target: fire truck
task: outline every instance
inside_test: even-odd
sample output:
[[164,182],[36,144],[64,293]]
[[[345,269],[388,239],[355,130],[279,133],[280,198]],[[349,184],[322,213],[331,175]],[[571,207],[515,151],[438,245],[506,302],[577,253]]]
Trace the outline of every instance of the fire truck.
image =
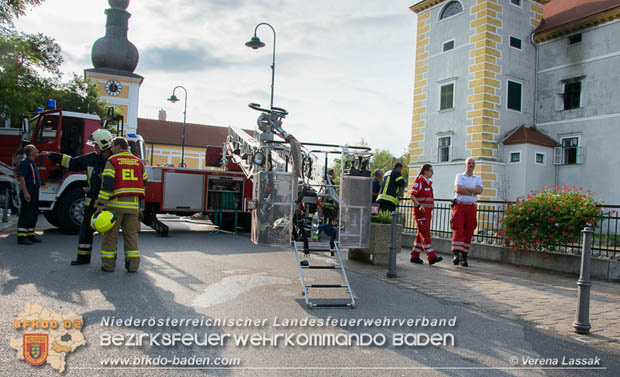
[[[245,204],[252,194],[252,183],[234,163],[223,161],[225,168],[192,169],[186,168],[151,166],[147,165],[143,137],[130,133],[125,135],[129,142],[131,152],[144,161],[148,177],[144,207],[144,223],[152,227],[163,235],[167,234],[168,228],[156,218],[157,213],[169,213],[185,215],[201,212],[209,215],[214,222],[226,228],[249,227],[250,216]],[[102,119],[97,115],[55,110],[42,111],[31,119],[25,119],[21,129],[0,129],[0,157],[2,161],[0,168],[0,193],[9,191],[12,207],[19,207],[18,193],[19,187],[15,175],[16,166],[24,155],[20,153],[25,144],[32,143],[41,151],[56,152],[76,156],[94,151],[87,141],[89,136],[99,128],[117,128],[116,133],[122,133],[122,119]],[[52,165],[49,159],[41,157],[38,162],[42,185],[40,191],[40,209],[50,224],[60,228],[64,233],[77,234],[82,220],[87,181],[86,172],[71,172],[57,165]],[[208,147],[208,153],[211,157],[212,165],[221,164],[222,147]]]

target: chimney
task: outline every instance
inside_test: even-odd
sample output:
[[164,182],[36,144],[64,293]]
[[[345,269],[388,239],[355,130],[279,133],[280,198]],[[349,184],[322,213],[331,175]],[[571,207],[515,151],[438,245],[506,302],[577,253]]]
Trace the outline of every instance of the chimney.
[[166,113],[166,112],[163,108],[159,110],[158,116],[158,120],[163,121],[165,121],[167,116]]

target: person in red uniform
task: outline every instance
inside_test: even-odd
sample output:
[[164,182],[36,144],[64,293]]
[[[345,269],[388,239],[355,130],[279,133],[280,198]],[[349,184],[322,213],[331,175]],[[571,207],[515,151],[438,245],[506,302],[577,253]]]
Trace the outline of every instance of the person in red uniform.
[[453,263],[464,267],[468,266],[467,258],[470,248],[472,236],[477,226],[477,210],[476,206],[477,196],[483,192],[483,183],[481,178],[473,174],[476,164],[474,158],[469,158],[465,161],[466,171],[456,175],[455,182],[456,203],[453,208],[451,226],[453,230],[452,247],[452,251],[454,255]]
[[432,214],[434,204],[433,195],[432,182],[430,179],[433,175],[433,167],[429,164],[424,164],[421,169],[416,179],[410,192],[412,202],[415,204],[414,213],[417,231],[413,249],[411,253],[410,262],[423,265],[423,261],[420,257],[421,251],[426,253],[429,265],[437,263],[443,260],[442,256],[437,256],[432,247],[430,230]]

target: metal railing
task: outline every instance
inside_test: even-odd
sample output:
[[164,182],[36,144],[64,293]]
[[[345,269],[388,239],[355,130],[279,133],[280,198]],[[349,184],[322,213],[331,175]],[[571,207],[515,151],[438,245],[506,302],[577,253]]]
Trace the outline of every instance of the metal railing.
[[[595,228],[591,250],[594,257],[617,259],[620,255],[620,205],[600,205],[604,216]],[[515,202],[493,201],[478,202],[477,208],[478,216],[478,226],[472,239],[472,243],[502,246],[508,245],[507,239],[500,234],[503,227],[503,219],[505,210]],[[435,199],[434,208],[431,223],[431,233],[432,237],[447,238],[452,238],[452,230],[450,226],[451,214],[451,199]],[[409,233],[415,233],[416,229],[413,208],[413,204],[409,198],[400,198],[398,209],[403,227],[403,231]],[[580,255],[582,245],[577,239],[576,242],[568,244],[558,244],[553,252]]]

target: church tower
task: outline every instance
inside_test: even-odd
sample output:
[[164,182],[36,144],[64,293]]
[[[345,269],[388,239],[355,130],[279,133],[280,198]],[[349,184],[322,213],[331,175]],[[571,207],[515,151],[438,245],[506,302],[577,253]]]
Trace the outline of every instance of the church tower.
[[137,48],[127,38],[128,20],[132,14],[126,11],[130,0],[108,0],[110,8],[104,11],[107,17],[105,36],[97,40],[92,46],[91,58],[94,68],[85,69],[85,78],[95,80],[100,96],[117,109],[120,109],[125,118],[125,133],[136,132],[138,111],[139,89],[144,77],[133,73],[138,63],[139,55]]

